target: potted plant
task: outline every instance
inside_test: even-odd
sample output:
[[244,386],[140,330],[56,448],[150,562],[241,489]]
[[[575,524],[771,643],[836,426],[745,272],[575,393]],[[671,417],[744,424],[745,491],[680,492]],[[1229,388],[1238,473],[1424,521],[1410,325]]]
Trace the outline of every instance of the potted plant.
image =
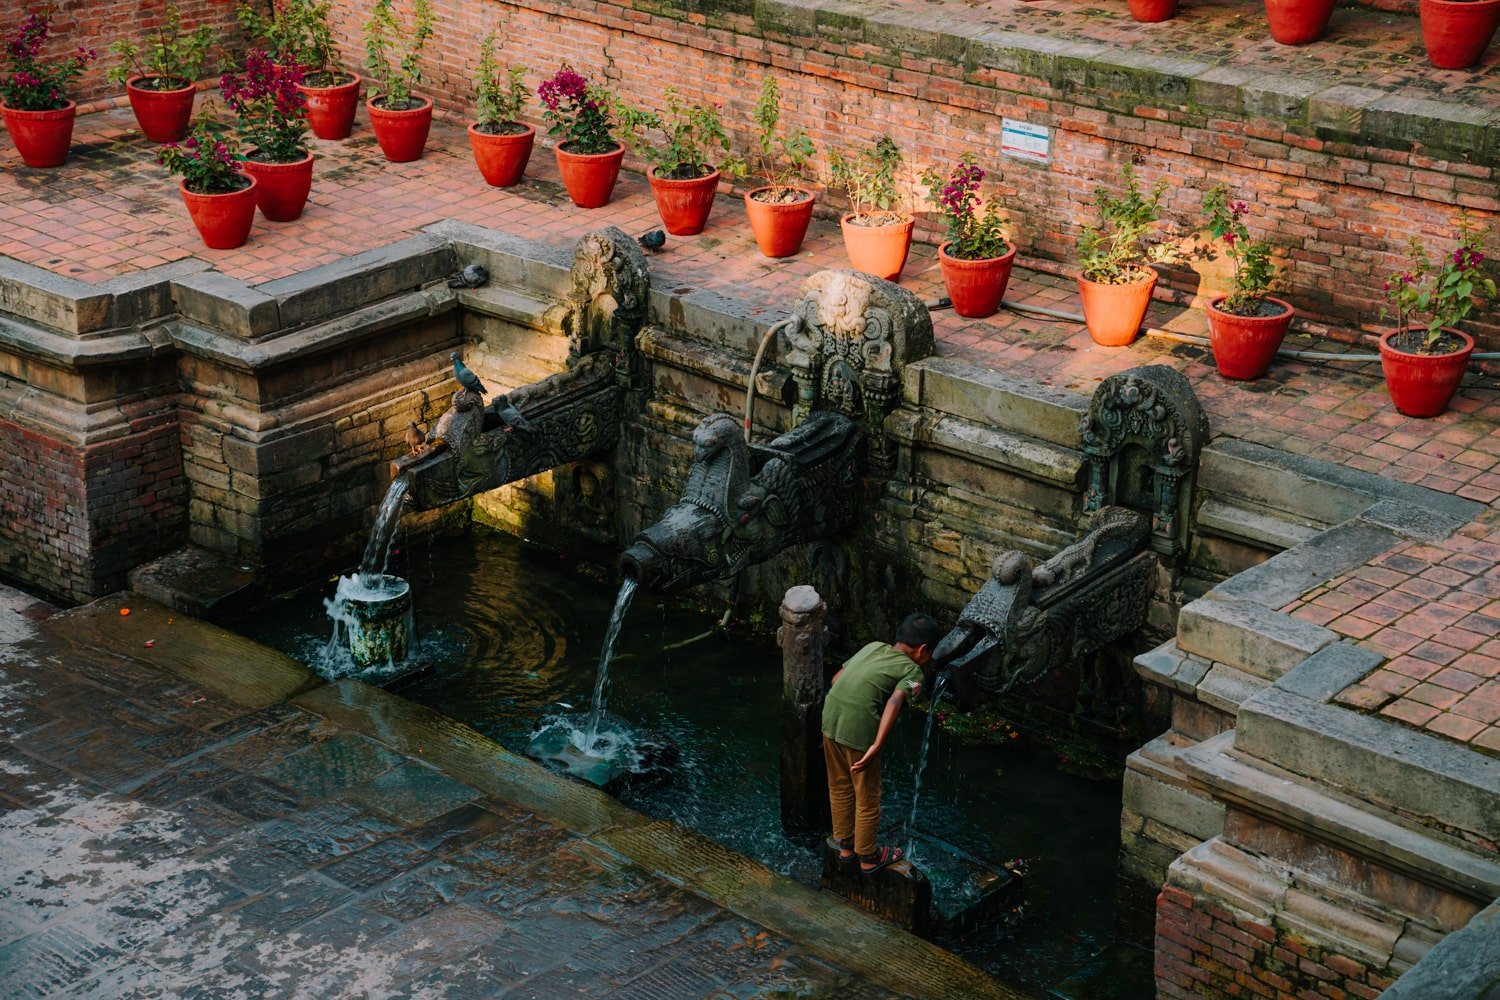
[[939,207],[947,228],[947,237],[937,251],[947,293],[956,313],[963,317],[982,318],[995,314],[1002,300],[1017,251],[1008,240],[996,200],[992,198],[981,205],[980,188],[986,172],[965,156],[947,175],[929,169],[923,174],[932,199]]
[[270,17],[263,16],[248,2],[237,8],[238,19],[250,35],[265,42],[267,52],[279,63],[297,65],[304,72],[298,87],[306,99],[308,123],[314,135],[321,139],[335,140],[347,138],[350,134],[358,102],[360,76],[339,68],[329,20],[330,0],[269,0]]
[[1275,42],[1286,45],[1303,45],[1320,39],[1327,29],[1336,0],[1264,0],[1268,26]]
[[755,154],[765,186],[755,188],[745,194],[746,213],[760,250],[766,257],[779,258],[794,255],[800,250],[812,217],[815,201],[815,192],[792,183],[803,177],[815,152],[813,143],[804,131],[797,129],[782,133],[779,128],[780,116],[779,89],[775,77],[766,75],[753,115],[758,130]]
[[1466,68],[1479,62],[1500,24],[1500,0],[1420,0],[1419,9],[1422,33],[1429,60],[1436,67],[1454,69]]
[[1276,268],[1272,258],[1274,244],[1268,240],[1252,240],[1243,219],[1248,213],[1248,204],[1239,200],[1229,201],[1227,189],[1220,184],[1205,194],[1204,203],[1210,236],[1221,243],[1232,264],[1231,292],[1216,297],[1206,308],[1213,355],[1221,377],[1246,381],[1263,375],[1281,346],[1295,311],[1289,303],[1266,294],[1276,282]]
[[26,166],[38,168],[55,167],[65,163],[71,144],[71,137],[76,117],[76,103],[65,97],[64,89],[97,54],[92,50],[79,48],[69,57],[52,62],[41,62],[38,56],[50,32],[52,11],[30,12],[7,45],[8,70],[0,82],[0,108],[13,142]]
[[[695,235],[702,232],[711,211],[721,173],[719,166],[709,162],[715,148],[727,152],[731,144],[719,117],[717,106],[684,103],[673,87],[667,86],[663,92],[665,112],[641,110],[621,105],[619,111],[622,123],[632,132],[660,131],[665,138],[663,145],[645,144],[641,152],[651,165],[646,174],[665,228],[672,235]],[[733,171],[738,169],[738,163],[726,163]]]
[[1095,343],[1104,346],[1126,346],[1136,338],[1150,302],[1158,274],[1149,266],[1170,257],[1170,249],[1147,240],[1159,217],[1160,201],[1168,183],[1161,179],[1147,195],[1140,190],[1133,167],[1127,162],[1122,169],[1125,192],[1118,198],[1101,186],[1094,191],[1101,225],[1085,225],[1079,240],[1080,270],[1078,281],[1086,325]]
[[207,246],[214,249],[232,249],[245,244],[253,222],[256,205],[256,179],[241,172],[235,137],[217,121],[210,108],[193,123],[189,134],[181,144],[167,143],[158,153],[158,161],[174,175],[181,175],[180,190],[190,216]]
[[[1474,308],[1476,295],[1494,299],[1497,283],[1479,272],[1486,255],[1481,250],[1486,233],[1461,216],[1457,228],[1457,246],[1435,271],[1419,239],[1414,236],[1408,245],[1408,266],[1384,283],[1399,323],[1380,337],[1379,347],[1384,375],[1395,407],[1408,416],[1431,417],[1444,413],[1462,378],[1475,345],[1472,337],[1456,328]],[[1419,314],[1429,317],[1425,324],[1414,321]]]
[[522,106],[529,92],[524,83],[525,67],[510,66],[503,78],[494,57],[494,32],[489,32],[481,44],[476,83],[476,122],[467,126],[471,149],[481,173],[489,185],[500,187],[513,186],[521,181],[534,145],[535,128],[519,121]]
[[243,171],[257,180],[257,202],[263,216],[270,221],[291,221],[301,216],[312,184],[313,155],[302,145],[307,131],[305,98],[297,87],[303,73],[295,63],[275,63],[267,53],[253,49],[247,54],[244,75],[225,74],[221,79],[221,93],[227,105],[238,115],[240,144],[247,148],[242,165]]
[[552,78],[540,85],[537,92],[550,133],[560,137],[554,150],[563,182],[575,207],[596,208],[608,204],[619,174],[624,152],[624,145],[613,138],[611,111],[613,99],[606,89],[590,83],[565,63]]
[[1176,13],[1178,6],[1178,0],[1128,0],[1128,6],[1132,17],[1135,21],[1143,23],[1158,23],[1171,19]]
[[110,50],[122,60],[108,74],[115,83],[124,83],[132,109],[145,137],[155,143],[177,142],[185,137],[192,112],[197,81],[213,48],[214,32],[211,26],[204,24],[189,32],[183,29],[181,14],[174,0],[166,0],[162,23],[145,43],[128,38],[115,42]]
[[[377,141],[386,159],[392,162],[408,162],[421,157],[430,131],[433,110],[431,99],[411,95],[411,83],[421,82],[420,55],[434,29],[434,19],[429,0],[412,0],[410,26],[403,26],[396,17],[391,0],[377,0],[365,25],[367,67],[383,88],[366,102],[366,106]],[[406,44],[398,59],[396,49],[404,38]]]
[[833,183],[846,191],[852,210],[841,217],[841,228],[848,258],[855,269],[892,281],[898,281],[910,247],[914,220],[897,209],[896,175],[902,163],[900,150],[889,135],[884,135],[871,148],[852,154],[836,151],[830,157]]

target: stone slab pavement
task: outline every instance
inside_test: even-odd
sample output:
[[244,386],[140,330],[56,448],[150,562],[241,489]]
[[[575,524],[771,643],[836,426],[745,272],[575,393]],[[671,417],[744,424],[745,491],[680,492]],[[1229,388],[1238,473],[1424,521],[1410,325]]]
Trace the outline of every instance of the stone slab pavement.
[[[596,791],[553,776],[418,706],[352,682],[311,688],[289,674],[238,699],[183,678],[239,669],[219,634],[201,623],[150,615],[149,640],[116,601],[52,617],[52,608],[0,587],[0,979],[5,997],[148,998],[312,997],[485,998],[627,997],[657,1000],[770,997],[1013,996],[964,962],[830,897],[788,882],[691,834],[631,813]],[[128,658],[100,647],[143,650]],[[176,650],[155,665],[156,649]],[[111,617],[123,631],[109,639]]]

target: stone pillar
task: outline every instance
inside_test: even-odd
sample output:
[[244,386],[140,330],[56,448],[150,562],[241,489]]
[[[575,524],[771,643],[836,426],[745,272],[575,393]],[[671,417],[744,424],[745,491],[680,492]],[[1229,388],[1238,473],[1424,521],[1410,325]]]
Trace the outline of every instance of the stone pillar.
[[826,828],[829,820],[826,773],[822,751],[821,714],[825,687],[823,655],[827,606],[812,586],[790,587],[779,610],[783,623],[776,634],[783,653],[783,676],[781,770],[781,814],[783,828],[788,834]]

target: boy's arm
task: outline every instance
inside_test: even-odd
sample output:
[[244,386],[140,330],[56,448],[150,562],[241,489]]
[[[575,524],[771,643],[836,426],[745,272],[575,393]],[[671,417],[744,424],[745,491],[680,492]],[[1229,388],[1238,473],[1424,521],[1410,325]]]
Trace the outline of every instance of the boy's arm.
[[904,692],[899,686],[889,698],[884,708],[875,740],[860,759],[850,765],[850,772],[858,772],[864,769],[868,762],[878,754],[904,705],[905,697]]

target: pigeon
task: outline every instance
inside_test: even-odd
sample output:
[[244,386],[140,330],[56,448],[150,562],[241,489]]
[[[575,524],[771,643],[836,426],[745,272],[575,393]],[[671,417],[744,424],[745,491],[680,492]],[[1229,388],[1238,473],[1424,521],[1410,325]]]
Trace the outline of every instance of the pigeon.
[[532,425],[522,413],[512,404],[507,396],[501,395],[492,400],[492,408],[504,426],[505,433],[518,429],[524,432],[532,431]]
[[460,274],[448,280],[448,287],[456,289],[463,288],[477,288],[486,284],[489,279],[489,273],[485,267],[475,262],[464,267]]
[[426,446],[425,436],[415,421],[409,421],[409,426],[405,433],[405,441],[413,455],[420,455]]
[[637,237],[637,241],[642,248],[653,253],[660,250],[666,245],[666,233],[659,228],[645,233]]
[[453,364],[455,377],[463,389],[483,395],[487,394],[487,391],[477,375],[464,365],[461,359],[461,355],[456,351],[449,354]]

